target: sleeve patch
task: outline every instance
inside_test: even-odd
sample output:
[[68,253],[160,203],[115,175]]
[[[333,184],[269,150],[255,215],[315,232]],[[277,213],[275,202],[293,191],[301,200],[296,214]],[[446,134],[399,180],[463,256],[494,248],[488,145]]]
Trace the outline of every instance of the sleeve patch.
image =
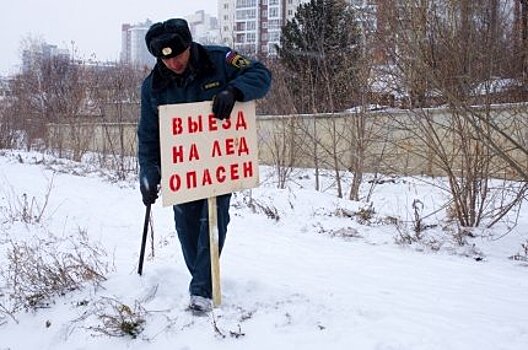
[[251,61],[238,53],[235,51],[229,51],[226,55],[226,62],[231,65],[239,69],[241,69],[246,67],[250,65]]

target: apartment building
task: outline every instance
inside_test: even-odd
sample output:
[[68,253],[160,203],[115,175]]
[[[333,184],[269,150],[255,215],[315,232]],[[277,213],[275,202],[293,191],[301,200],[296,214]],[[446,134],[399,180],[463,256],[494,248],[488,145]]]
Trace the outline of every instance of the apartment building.
[[121,43],[120,62],[122,63],[140,66],[147,66],[152,67],[155,63],[155,59],[149,52],[145,44],[145,35],[152,24],[152,22],[148,19],[144,22],[131,25],[132,24],[122,24],[121,35]]
[[280,37],[281,27],[285,24],[287,20],[293,17],[299,4],[309,1],[310,0],[218,0],[218,6],[219,26],[222,43],[232,47],[244,53],[262,55],[275,55],[275,45],[280,44]]
[[209,15],[204,10],[200,10],[192,14],[185,17],[188,22],[192,35],[194,41],[203,44],[221,44],[222,42],[220,36],[220,30],[219,30],[217,17]]
[[[156,61],[154,57],[149,52],[145,43],[145,36],[152,23],[148,18],[145,22],[134,24],[122,23],[121,36],[121,43],[120,62],[132,65],[153,67]],[[218,26],[218,22],[216,18],[201,10],[185,17],[188,22],[194,41],[204,44],[220,44],[221,42]]]
[[[310,0],[218,0],[218,14],[221,42],[244,53],[262,55],[276,55],[275,46],[280,44],[281,27],[296,14],[298,6]],[[348,2],[358,10],[363,28],[368,32],[373,32],[377,30],[379,14],[378,10],[387,7],[390,3],[378,0],[348,0]],[[386,13],[382,9],[381,13]]]
[[60,48],[56,45],[44,43],[23,50],[22,55],[22,71],[27,72],[34,68],[34,65],[45,60],[56,58],[63,60],[69,61],[71,59],[70,52],[66,49]]
[[[212,16],[201,10],[185,17],[189,24],[194,41],[204,44],[220,44],[232,47],[241,52],[254,55],[271,56],[276,55],[276,45],[280,45],[281,27],[294,16],[299,5],[311,0],[218,0],[218,17]],[[154,60],[150,55],[144,43],[144,36],[152,23],[148,19],[146,22],[133,25],[127,24],[122,24],[122,47],[120,61],[125,63],[150,66],[154,64]],[[378,23],[378,7],[382,7],[383,1],[375,0],[348,0],[350,4],[361,10],[361,21],[367,30],[375,31]]]

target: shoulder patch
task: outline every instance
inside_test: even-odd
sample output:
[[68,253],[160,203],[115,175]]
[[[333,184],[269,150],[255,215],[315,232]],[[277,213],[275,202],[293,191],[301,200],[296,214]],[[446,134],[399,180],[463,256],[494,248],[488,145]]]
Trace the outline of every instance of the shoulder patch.
[[226,61],[228,64],[233,66],[239,69],[245,68],[251,64],[251,61],[238,53],[235,51],[229,51],[226,55]]

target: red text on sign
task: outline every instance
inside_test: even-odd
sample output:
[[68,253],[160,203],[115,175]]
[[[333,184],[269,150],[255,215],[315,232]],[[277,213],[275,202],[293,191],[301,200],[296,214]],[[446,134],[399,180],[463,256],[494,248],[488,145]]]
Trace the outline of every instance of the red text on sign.
[[234,181],[254,177],[254,166],[252,161],[241,163],[233,163],[227,166],[221,165],[212,169],[207,168],[201,171],[189,171],[183,174],[175,173],[169,177],[169,187],[172,192],[177,192],[182,189],[186,189],[188,190],[216,184],[221,184],[229,180]]
[[240,130],[247,130],[248,128],[246,118],[243,111],[238,111],[236,117],[226,119],[220,122],[212,113],[205,117],[201,115],[193,116],[188,116],[187,118],[176,116],[172,118],[172,135],[191,134],[206,132],[216,131],[220,128],[226,130],[233,129],[237,131]]

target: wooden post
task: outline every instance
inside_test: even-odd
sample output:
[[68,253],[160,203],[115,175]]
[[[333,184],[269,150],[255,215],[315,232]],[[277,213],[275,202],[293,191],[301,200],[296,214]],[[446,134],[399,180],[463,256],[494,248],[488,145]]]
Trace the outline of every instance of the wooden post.
[[220,305],[221,301],[220,273],[219,256],[219,236],[218,231],[217,212],[216,197],[209,197],[208,200],[209,224],[209,235],[210,249],[211,271],[212,282],[213,302],[213,306],[216,307]]

